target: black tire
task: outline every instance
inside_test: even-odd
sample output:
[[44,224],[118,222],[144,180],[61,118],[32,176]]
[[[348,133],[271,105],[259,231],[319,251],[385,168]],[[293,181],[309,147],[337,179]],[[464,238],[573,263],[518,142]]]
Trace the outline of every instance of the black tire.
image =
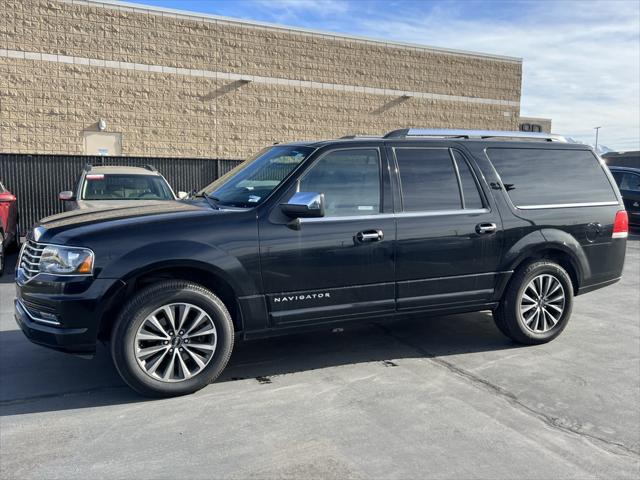
[[[523,266],[516,271],[509,283],[498,308],[493,314],[496,325],[501,332],[518,343],[532,345],[546,343],[554,339],[561,334],[570,319],[573,303],[573,286],[570,276],[562,267],[554,262],[546,260],[537,260]],[[521,312],[521,301],[523,293],[531,281],[541,275],[550,276],[554,278],[561,284],[564,296],[562,310],[556,324],[544,332],[535,332],[528,326]]]
[[[111,337],[111,354],[117,370],[125,382],[133,389],[144,396],[155,397],[169,397],[190,394],[204,387],[215,380],[222,372],[230,358],[234,342],[234,330],[232,318],[223,302],[210,291],[199,285],[191,282],[178,280],[169,280],[156,283],[135,294],[124,306],[114,326]],[[172,383],[165,382],[151,377],[138,362],[135,355],[136,345],[136,334],[142,324],[149,315],[162,306],[182,302],[197,306],[208,314],[216,328],[216,345],[213,355],[205,367],[191,378]]]
[[4,233],[1,229],[0,232],[0,276],[2,276],[4,272],[5,264],[5,248],[4,244],[5,238]]
[[16,230],[13,241],[12,242],[11,251],[18,252],[20,251],[21,244],[20,239],[20,232],[19,225],[16,225]]

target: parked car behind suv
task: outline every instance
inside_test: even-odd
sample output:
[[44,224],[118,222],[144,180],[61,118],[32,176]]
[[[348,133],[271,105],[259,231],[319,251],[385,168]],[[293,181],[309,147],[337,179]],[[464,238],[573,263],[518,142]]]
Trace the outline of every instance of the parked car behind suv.
[[16,196],[11,193],[0,181],[0,275],[4,273],[6,252],[13,247],[17,249],[19,247],[20,237],[18,223],[19,217]]
[[114,208],[128,206],[138,206],[143,202],[166,200],[174,200],[187,197],[187,192],[178,192],[177,197],[165,178],[152,166],[148,165],[143,167],[109,166],[95,166],[87,165],[76,182],[74,190],[61,192],[58,198],[64,202],[63,206],[65,211],[90,208]]
[[564,142],[558,137],[532,133],[402,130],[376,138],[291,143],[269,147],[187,201],[156,203],[136,209],[70,212],[43,219],[30,233],[19,260],[15,316],[24,333],[34,342],[70,352],[94,353],[97,340],[109,341],[114,362],[123,379],[138,392],[154,396],[181,395],[201,388],[220,375],[231,354],[235,336],[250,339],[415,313],[430,315],[491,310],[500,331],[517,342],[534,345],[552,340],[564,330],[572,313],[573,297],[612,284],[620,279],[625,253],[628,220],[617,188],[607,169],[589,147]]
[[609,167],[618,186],[626,209],[628,213],[630,226],[640,227],[640,168],[622,167],[616,167]]

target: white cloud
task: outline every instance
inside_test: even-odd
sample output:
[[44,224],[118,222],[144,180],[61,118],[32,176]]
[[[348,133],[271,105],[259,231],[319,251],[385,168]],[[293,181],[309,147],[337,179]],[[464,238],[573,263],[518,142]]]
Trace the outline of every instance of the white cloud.
[[[592,144],[594,139],[593,127],[600,126],[600,142],[614,149],[640,149],[640,4],[636,2],[542,2],[521,4],[523,12],[509,19],[501,15],[476,17],[460,10],[460,4],[447,4],[450,8],[438,7],[420,16],[415,10],[406,19],[397,14],[389,22],[378,19],[363,20],[359,26],[359,33],[411,42],[514,56],[523,58],[523,78],[522,115],[552,117],[554,131]],[[500,9],[502,5],[493,3],[493,8]]]
[[253,0],[252,5],[258,8],[274,22],[281,23],[299,22],[311,18],[319,18],[323,19],[332,16],[339,16],[344,14],[348,11],[350,6],[348,2],[339,0],[325,0],[321,1],[313,0]]

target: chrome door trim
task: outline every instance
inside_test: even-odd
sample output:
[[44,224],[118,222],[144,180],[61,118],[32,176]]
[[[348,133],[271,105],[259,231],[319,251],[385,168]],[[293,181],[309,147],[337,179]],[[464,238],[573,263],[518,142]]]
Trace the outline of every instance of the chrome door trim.
[[561,208],[591,207],[598,206],[614,206],[620,204],[616,201],[606,201],[602,202],[596,202],[574,203],[559,204],[537,205],[526,205],[516,206],[515,208],[522,210],[552,209]]
[[490,209],[482,208],[484,209],[468,209],[446,210],[415,212],[404,212],[384,214],[380,214],[353,216],[342,216],[311,218],[301,218],[300,223],[313,223],[335,221],[373,220],[378,219],[404,218],[427,217],[435,217],[451,215],[478,214],[491,213]]

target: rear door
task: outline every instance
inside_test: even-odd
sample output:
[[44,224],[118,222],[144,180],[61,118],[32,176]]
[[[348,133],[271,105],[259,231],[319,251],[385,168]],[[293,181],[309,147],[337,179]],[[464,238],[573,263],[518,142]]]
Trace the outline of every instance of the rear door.
[[388,145],[388,155],[395,161],[397,185],[400,198],[397,220],[396,275],[398,310],[444,309],[483,304],[490,301],[497,282],[502,274],[498,272],[502,251],[502,230],[500,216],[494,207],[488,190],[482,188],[479,174],[469,157],[460,150],[445,145],[436,147],[408,146],[399,143]]

